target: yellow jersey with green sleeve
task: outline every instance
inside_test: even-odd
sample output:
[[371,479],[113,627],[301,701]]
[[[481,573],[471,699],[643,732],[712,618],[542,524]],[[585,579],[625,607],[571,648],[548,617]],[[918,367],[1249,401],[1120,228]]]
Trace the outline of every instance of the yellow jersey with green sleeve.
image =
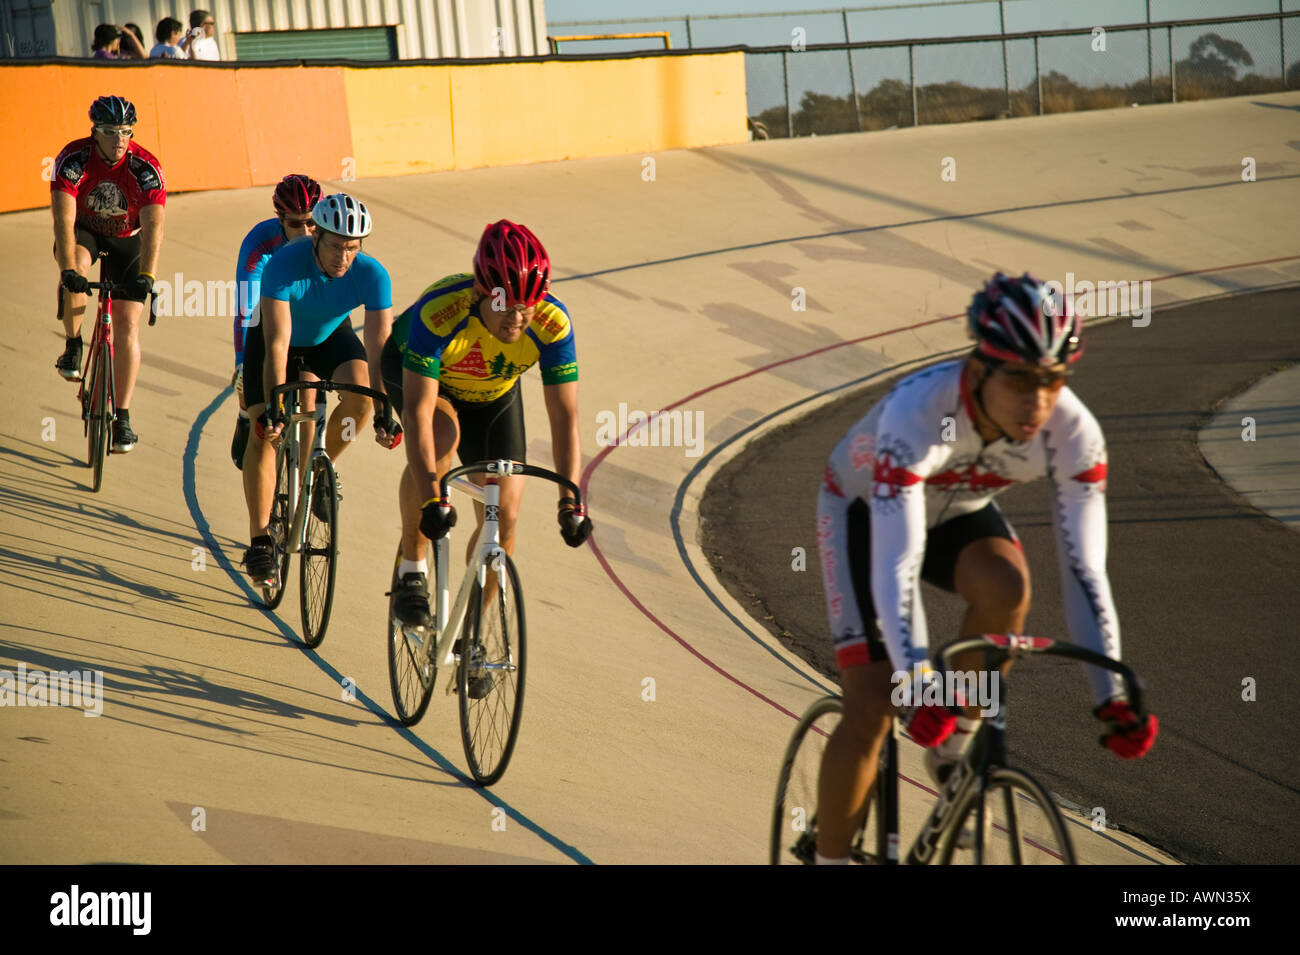
[[489,402],[507,393],[519,377],[533,365],[540,363],[543,385],[552,385],[579,379],[573,330],[565,305],[549,293],[536,307],[534,318],[516,343],[501,342],[485,327],[473,308],[475,296],[473,275],[464,272],[441,279],[430,286],[395,321],[392,334],[401,345],[403,367],[439,381],[439,388],[459,400],[469,402]]

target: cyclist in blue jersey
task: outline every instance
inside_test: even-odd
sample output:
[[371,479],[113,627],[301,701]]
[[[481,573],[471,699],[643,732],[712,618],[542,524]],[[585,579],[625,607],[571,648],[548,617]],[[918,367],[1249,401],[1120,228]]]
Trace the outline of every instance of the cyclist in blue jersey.
[[[408,433],[407,462],[399,492],[403,529],[400,586],[395,593],[395,614],[407,625],[427,624],[429,614],[424,538],[438,539],[457,523],[455,510],[439,501],[438,478],[452,467],[453,454],[464,463],[497,459],[525,461],[526,447],[521,377],[533,364],[539,365],[550,428],[555,471],[578,483],[581,467],[578,415],[578,372],[573,330],[566,307],[549,292],[549,258],[539,240],[525,227],[503,220],[486,227],[475,254],[473,274],[453,274],[434,283],[401,315],[383,352],[385,387]],[[503,549],[513,555],[516,520],[524,486],[520,476],[500,478],[500,533]],[[579,547],[593,530],[584,508],[561,487],[557,515],[562,537],[569,546]],[[479,528],[484,520],[482,504],[476,503]],[[471,478],[482,485],[486,475]]]
[[[391,287],[387,270],[375,259],[361,251],[362,239],[371,233],[371,218],[364,204],[344,193],[324,197],[314,208],[315,236],[296,239],[275,252],[263,271],[260,302],[261,322],[249,328],[245,344],[244,394],[257,438],[249,440],[244,459],[243,476],[250,523],[250,546],[244,556],[245,568],[255,583],[272,577],[276,560],[275,547],[268,532],[275,485],[273,442],[277,442],[284,428],[266,413],[266,396],[286,380],[291,359],[322,379],[383,389],[380,354],[392,326]],[[350,418],[355,433],[363,428],[371,409],[365,397],[343,391],[326,427],[325,451],[336,462],[345,449],[344,424]],[[365,307],[364,347],[350,326],[349,315],[357,307]],[[400,444],[400,435],[375,434],[377,442],[391,449]],[[323,497],[310,502],[318,517],[323,517]]]
[[[234,322],[235,375],[233,381],[239,405],[237,425],[231,448],[232,459],[237,468],[241,468],[251,426],[243,393],[242,371],[246,330],[260,321],[258,314],[261,278],[265,266],[274,252],[292,239],[312,234],[315,227],[311,214],[321,195],[321,187],[312,179],[302,174],[289,174],[277,185],[273,194],[274,217],[262,221],[251,230],[241,243],[236,268],[237,312]],[[304,405],[307,411],[314,407],[314,392],[304,394]]]

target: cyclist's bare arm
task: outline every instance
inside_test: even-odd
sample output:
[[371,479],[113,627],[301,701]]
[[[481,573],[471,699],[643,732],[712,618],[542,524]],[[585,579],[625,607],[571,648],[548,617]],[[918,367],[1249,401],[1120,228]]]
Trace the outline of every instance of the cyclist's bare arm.
[[76,197],[57,189],[52,194],[52,204],[56,249],[56,257],[60,272],[76,269],[75,221],[76,211]]
[[[572,381],[544,386],[544,395],[550,426],[555,471],[575,483],[579,483],[581,463],[581,455],[578,416],[578,382]],[[559,494],[561,499],[569,495],[568,489],[560,485]]]
[[145,205],[140,209],[141,235],[140,260],[140,271],[156,277],[163,235],[163,226],[166,207],[160,204]]
[[264,389],[265,400],[269,403],[274,389],[285,383],[287,361],[292,329],[291,307],[287,301],[262,297],[261,302],[261,311],[265,349],[263,365]]
[[403,417],[407,460],[421,503],[437,496],[437,458],[434,439],[434,418],[439,388],[439,381],[404,367],[403,372]]
[[[364,344],[367,357],[370,388],[383,393],[387,393],[383,383],[382,362],[382,354],[384,346],[390,336],[393,319],[393,309],[389,308],[380,310],[366,310],[363,331]],[[376,431],[381,430],[382,403],[375,401],[374,408]]]

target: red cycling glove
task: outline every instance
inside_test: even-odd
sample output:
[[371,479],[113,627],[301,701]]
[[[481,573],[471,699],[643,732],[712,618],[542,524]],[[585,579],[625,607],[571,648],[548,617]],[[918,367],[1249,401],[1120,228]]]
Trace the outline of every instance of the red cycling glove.
[[1094,715],[1106,725],[1107,731],[1100,738],[1100,743],[1121,758],[1130,759],[1141,757],[1150,749],[1158,733],[1158,721],[1155,715],[1149,713],[1139,722],[1128,701],[1121,698],[1114,698],[1094,709]]

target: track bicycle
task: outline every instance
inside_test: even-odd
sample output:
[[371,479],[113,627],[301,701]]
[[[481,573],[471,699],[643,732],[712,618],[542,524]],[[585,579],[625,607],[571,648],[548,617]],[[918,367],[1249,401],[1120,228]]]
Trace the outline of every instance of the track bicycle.
[[[102,485],[103,468],[111,439],[112,427],[116,420],[114,358],[111,310],[113,289],[121,284],[105,279],[99,282],[88,282],[89,289],[100,291],[99,300],[90,346],[87,351],[78,394],[84,431],[88,442],[88,465],[92,470],[92,492],[98,492]],[[154,325],[157,319],[151,294],[149,308],[149,324]]]
[[[360,394],[382,403],[382,419],[391,430],[397,427],[387,395],[361,385],[328,381],[292,381],[274,388],[266,405],[274,422],[287,426],[276,448],[276,481],[269,528],[276,555],[272,579],[260,582],[264,604],[270,609],[277,609],[286,590],[291,554],[299,553],[300,581],[299,594],[304,643],[310,648],[317,648],[326,636],[335,588],[338,548],[338,505],[336,473],[325,449],[326,393],[346,391]],[[314,423],[314,436],[308,457],[303,461],[298,428],[308,422]],[[318,392],[315,409],[307,412],[301,409],[301,393],[309,389]]]
[[[971,742],[943,778],[937,800],[905,858],[903,864],[1076,864],[1076,857],[1061,814],[1048,792],[1028,774],[1006,764],[1007,678],[1001,677],[998,713],[982,720]],[[787,748],[779,776],[771,830],[770,864],[813,864],[816,850],[818,779],[825,744],[843,712],[839,696],[827,696],[814,701],[799,720]],[[866,798],[851,846],[851,858],[861,864],[899,865],[899,820],[897,723],[894,719],[882,747],[876,780]],[[1123,663],[1071,643],[1020,635],[987,634],[960,638],[945,645],[936,656],[945,672],[953,655],[974,650],[984,651],[986,669],[996,673],[1003,663],[1031,652],[1069,658],[1106,669],[1121,676],[1132,709],[1140,719],[1144,714],[1141,686],[1132,670]]]
[[[512,474],[544,478],[567,488],[580,505],[580,488],[554,471],[520,462],[500,460],[478,462],[449,470],[439,481],[440,500],[446,501],[450,482],[484,504],[484,524],[475,544],[475,555],[465,572],[453,606],[448,585],[449,552],[448,534],[433,543],[434,611],[431,627],[406,627],[396,617],[395,606],[402,552],[399,544],[394,562],[385,636],[392,693],[399,722],[409,727],[422,719],[432,694],[438,667],[456,666],[455,678],[448,682],[447,693],[457,694],[462,744],[471,773],[478,785],[489,786],[501,778],[512,754],[519,730],[523,701],[526,652],[524,605],[516,566],[499,542],[499,476]],[[463,478],[476,472],[489,475],[482,488]],[[424,540],[426,559],[431,544]]]

